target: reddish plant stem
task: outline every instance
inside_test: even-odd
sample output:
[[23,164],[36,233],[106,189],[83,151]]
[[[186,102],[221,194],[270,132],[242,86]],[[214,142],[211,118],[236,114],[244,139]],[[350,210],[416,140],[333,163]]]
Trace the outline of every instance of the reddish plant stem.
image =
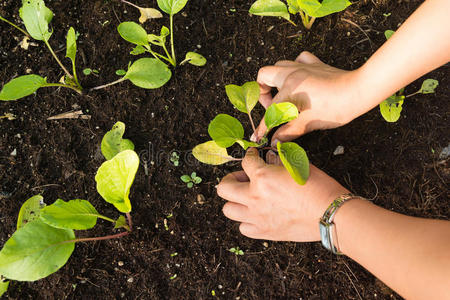
[[132,230],[132,221],[130,213],[126,213],[127,220],[129,228],[130,233]]
[[119,238],[127,235],[130,233],[127,231],[116,234],[99,237],[86,238],[82,238],[66,241],[62,242],[64,243],[69,243],[82,242],[95,241],[112,239]]

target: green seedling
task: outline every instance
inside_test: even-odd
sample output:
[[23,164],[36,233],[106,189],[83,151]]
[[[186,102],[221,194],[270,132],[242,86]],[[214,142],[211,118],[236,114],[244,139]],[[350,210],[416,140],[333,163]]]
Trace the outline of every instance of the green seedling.
[[262,16],[282,17],[294,25],[296,25],[290,18],[290,14],[298,14],[301,16],[302,22],[306,29],[310,30],[316,18],[324,17],[333,13],[339,12],[347,8],[352,3],[347,0],[325,0],[321,1],[317,0],[287,0],[287,5],[283,2],[279,0],[258,0],[253,3],[249,11],[252,14]]
[[120,69],[115,71],[116,75],[121,76],[127,75],[125,74],[128,72],[124,71],[126,70]]
[[[219,114],[211,121],[208,128],[208,132],[212,140],[196,146],[192,151],[195,158],[201,162],[213,165],[219,165],[228,162],[242,160],[229,155],[227,149],[237,143],[245,150],[249,147],[255,147],[260,148],[264,146],[267,141],[267,136],[272,129],[297,118],[299,114],[297,108],[294,104],[287,102],[274,103],[268,107],[265,113],[264,119],[267,130],[259,143],[248,141],[244,139],[244,129],[241,123],[235,118],[226,114]],[[272,150],[277,151],[284,166],[296,182],[301,185],[305,184],[309,176],[309,161],[305,151],[298,145],[289,141],[288,143],[278,143],[277,148]],[[260,95],[259,85],[255,82],[247,82],[243,86],[231,85],[226,85],[226,93],[230,101],[236,109],[248,115],[254,132],[255,132],[255,127],[250,113],[257,103]]]
[[[379,106],[382,117],[388,122],[394,122],[398,121],[401,115],[402,107],[403,103],[406,98],[411,97],[418,94],[427,94],[434,93],[439,83],[436,79],[427,79],[424,80],[420,89],[412,94],[404,95],[404,88],[399,91],[382,102]],[[386,30],[384,34],[387,40],[396,32],[391,30]]]
[[[36,40],[43,41],[52,55],[64,72],[65,75],[60,83],[48,83],[46,78],[33,74],[20,76],[5,84],[0,92],[0,100],[5,101],[17,100],[32,94],[42,87],[63,87],[71,89],[81,94],[82,89],[77,77],[75,64],[76,48],[76,35],[73,27],[70,28],[67,34],[66,57],[70,59],[72,63],[72,75],[64,66],[56,55],[48,41],[54,31],[49,28],[49,24],[53,17],[52,11],[46,7],[43,0],[23,0],[20,10],[20,17],[23,21],[26,27],[27,35]],[[13,25],[16,28],[25,33],[20,27]],[[0,18],[5,22],[6,19]],[[8,21],[7,22],[12,25],[12,23]]]
[[98,70],[89,68],[85,68],[84,70],[83,68],[83,74],[87,76],[92,74],[93,75],[98,76],[99,72]]
[[244,255],[244,251],[242,250],[238,247],[233,247],[228,250],[228,251],[235,254],[236,256],[241,255],[241,256]]
[[180,157],[178,153],[174,151],[174,153],[173,151],[170,157],[170,161],[175,165],[173,166],[179,166],[179,161]]
[[192,172],[190,176],[188,175],[184,175],[180,177],[181,180],[185,183],[186,183],[188,188],[192,188],[194,185],[195,184],[199,184],[202,182],[202,178],[198,176],[197,176],[196,172]]
[[[0,275],[6,279],[21,281],[34,281],[46,277],[60,269],[67,262],[74,250],[75,243],[82,242],[105,240],[118,238],[128,235],[132,230],[132,222],[130,213],[132,209],[129,197],[130,190],[139,166],[139,156],[133,151],[128,149],[122,151],[121,147],[112,147],[115,151],[102,152],[108,160],[100,166],[95,177],[97,191],[106,202],[113,204],[120,213],[119,218],[111,218],[100,214],[88,200],[77,199],[66,201],[59,199],[50,205],[45,205],[43,197],[39,195],[34,196],[26,201],[22,206],[18,215],[17,229],[5,244],[0,252]],[[125,230],[108,236],[76,238],[75,230],[87,230],[93,228],[99,218],[112,223],[115,229],[121,228]],[[104,138],[106,144],[122,145],[123,140],[121,134],[106,134]],[[4,288],[5,283],[1,283],[0,288]],[[112,132],[120,130],[113,128]],[[117,152],[114,156],[112,152]]]
[[[162,60],[174,66],[177,65],[174,42],[173,27],[173,16],[183,9],[187,3],[188,0],[157,0],[158,6],[160,9],[169,15],[169,27],[163,26],[160,31],[159,35],[155,34],[147,34],[146,30],[140,25],[134,22],[124,22],[118,25],[118,31],[122,38],[131,43],[136,45],[134,49],[129,53],[133,55],[139,55],[147,52],[151,54],[155,59]],[[197,66],[202,66],[206,63],[206,59],[200,54],[193,52],[188,52],[183,63],[187,62]],[[140,23],[145,22],[143,16],[148,14],[143,10],[150,10],[152,15],[156,15],[155,9],[149,8],[143,8],[122,0],[122,2],[129,4],[139,9],[141,13]],[[163,54],[158,53],[152,49],[152,45],[163,49]],[[166,46],[166,41],[170,34],[170,54]]]

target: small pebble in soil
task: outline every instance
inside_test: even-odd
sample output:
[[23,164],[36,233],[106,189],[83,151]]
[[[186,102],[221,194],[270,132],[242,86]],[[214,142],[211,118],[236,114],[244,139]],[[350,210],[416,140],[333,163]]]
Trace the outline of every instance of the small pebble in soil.
[[197,200],[198,204],[202,205],[203,204],[205,203],[205,196],[201,195],[203,194],[198,194],[197,196]]
[[268,246],[269,246],[267,242],[263,242],[263,246],[266,248],[268,248]]
[[118,266],[123,266],[124,264],[124,262],[123,261],[119,261],[118,264]]
[[250,62],[252,59],[252,57],[247,57],[246,60],[248,62]]
[[129,277],[131,278],[128,278],[127,282],[131,283],[135,282],[134,281],[133,277]]
[[201,49],[202,47],[199,43],[197,46],[198,49]]
[[448,159],[446,158],[450,157],[450,143],[447,147],[443,148],[439,155],[439,159]]
[[17,156],[17,149],[15,149],[9,154],[14,157]]
[[218,289],[222,289],[223,287],[220,283],[218,286]]
[[333,155],[340,155],[344,154],[344,147],[342,146],[336,146],[338,147],[334,150]]

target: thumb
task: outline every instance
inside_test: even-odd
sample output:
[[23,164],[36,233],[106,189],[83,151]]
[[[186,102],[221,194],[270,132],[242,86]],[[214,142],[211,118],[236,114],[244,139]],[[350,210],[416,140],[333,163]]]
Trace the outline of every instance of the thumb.
[[322,63],[322,61],[313,54],[307,51],[304,51],[300,53],[300,55],[294,60],[297,62],[307,64]]
[[301,117],[302,116],[298,116],[300,117],[282,126],[273,134],[272,139],[271,146],[276,148],[277,142],[286,142],[291,141],[306,133],[306,125]]
[[259,151],[255,148],[249,148],[246,153],[245,157],[243,158],[242,165],[243,169],[247,175],[250,179],[255,178],[255,174],[256,175],[258,170],[266,166],[266,164],[263,159],[259,156]]

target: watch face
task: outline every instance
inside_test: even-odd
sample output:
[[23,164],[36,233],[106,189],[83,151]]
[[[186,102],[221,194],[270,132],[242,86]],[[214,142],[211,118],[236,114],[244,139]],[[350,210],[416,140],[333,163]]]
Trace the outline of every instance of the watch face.
[[319,223],[319,227],[322,245],[327,249],[331,251],[330,236],[329,228],[329,224],[325,223],[322,219]]

